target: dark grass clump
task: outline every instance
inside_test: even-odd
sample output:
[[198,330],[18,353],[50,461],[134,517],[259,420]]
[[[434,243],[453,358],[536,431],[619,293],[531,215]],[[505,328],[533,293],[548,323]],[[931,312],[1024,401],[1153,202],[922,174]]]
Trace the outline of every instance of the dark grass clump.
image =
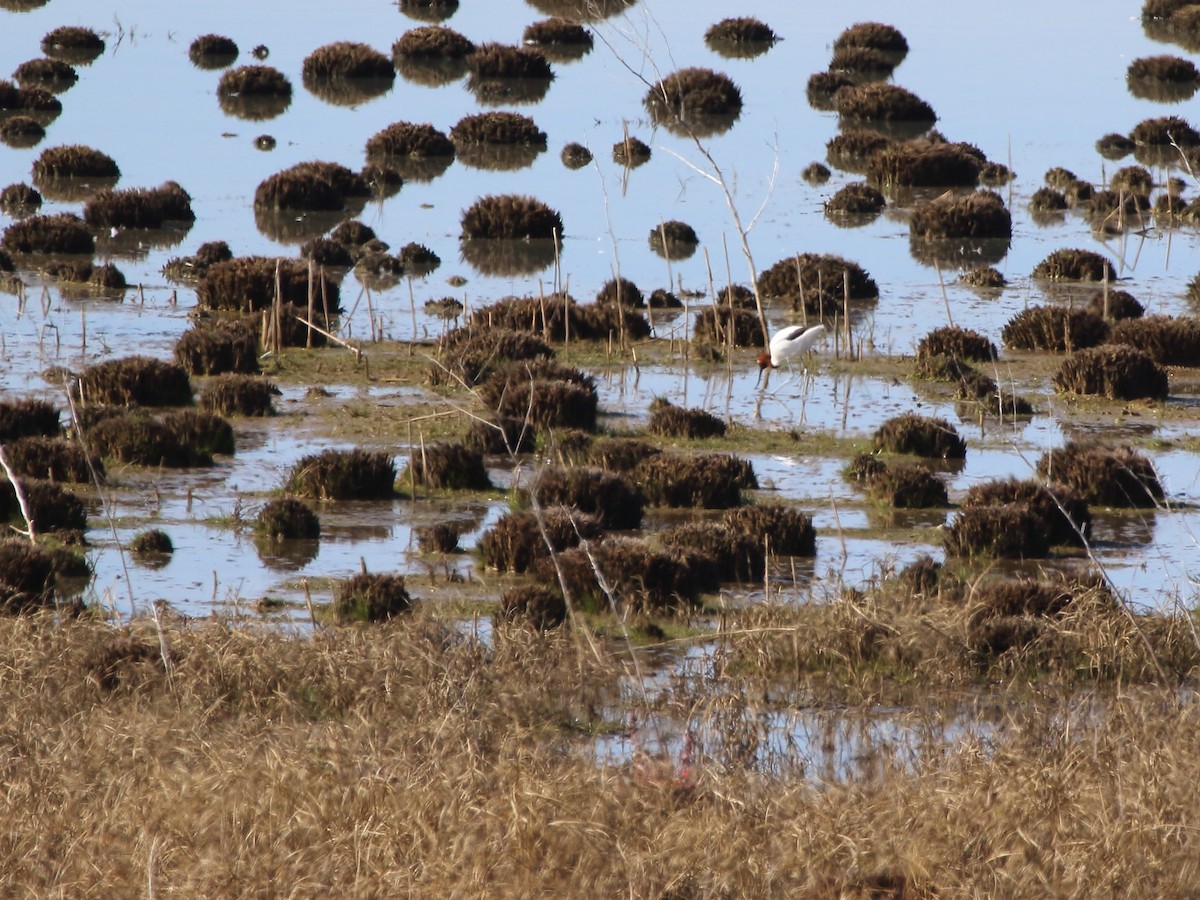
[[659,540],[665,547],[676,550],[689,551],[712,565],[718,580],[722,582],[759,582],[763,577],[766,567],[766,555],[763,544],[758,542],[749,534],[736,530],[721,522],[707,521],[694,521],[678,525],[660,533]]
[[78,80],[78,75],[73,66],[61,60],[46,58],[27,60],[16,67],[13,73],[13,80],[23,87],[37,86],[54,93],[65,91],[74,85]]
[[115,179],[120,178],[120,171],[116,163],[111,157],[96,149],[83,145],[63,145],[48,148],[42,152],[34,163],[32,171],[34,182],[40,186],[45,183],[67,178]]
[[511,195],[490,195],[480,198],[462,214],[462,239],[561,239],[563,232],[562,220],[560,214],[534,197]]
[[70,212],[61,212],[51,216],[31,216],[4,228],[4,235],[0,236],[0,247],[11,253],[32,253],[91,254],[96,252],[96,240],[82,219]]
[[653,309],[682,309],[685,303],[674,293],[661,288],[655,288],[646,299],[647,306]]
[[867,172],[875,155],[896,145],[894,140],[873,130],[849,128],[843,130],[826,143],[826,158],[829,163],[839,170],[850,172]]
[[1085,205],[1085,218],[1094,230],[1103,233],[1119,233],[1129,228],[1140,228],[1146,226],[1151,205],[1147,195],[1109,190],[1094,191]]
[[95,289],[100,292],[121,292],[128,286],[124,276],[112,263],[95,266],[86,261],[72,262],[55,261],[46,266],[43,270],[47,276],[74,289]]
[[[19,478],[19,482],[24,493],[29,513],[35,533],[82,533],[87,527],[86,507],[78,495],[56,483],[35,478]],[[9,522],[24,528],[24,518],[12,484],[7,479],[0,483],[0,509]]]
[[232,64],[236,59],[239,53],[239,48],[235,41],[225,36],[210,33],[200,36],[193,40],[189,46],[188,53],[189,60],[197,67],[203,69],[220,69]]
[[[310,271],[306,261],[286,258],[253,257],[240,257],[210,265],[198,285],[197,294],[201,307],[213,310],[236,310],[253,313],[273,306],[276,294],[276,272],[282,302],[304,308],[308,306]],[[331,313],[338,311],[340,296],[338,281],[316,271],[313,275],[312,288],[319,308],[327,304]]]
[[1100,611],[1117,612],[1118,602],[1104,581],[1098,578],[1078,577],[1066,578],[1061,576],[1047,580],[1023,578],[1002,578],[985,580],[975,585],[969,598],[974,623],[1004,617],[1026,616],[1041,618],[1059,616],[1068,611],[1073,604],[1089,601],[1096,604],[1095,610],[1089,610],[1090,615]]
[[77,443],[57,436],[25,436],[7,442],[7,455],[16,474],[29,478],[45,479],[49,481],[84,484],[92,482],[92,472],[102,479],[104,475],[104,468],[99,458],[89,458]]
[[831,176],[831,172],[828,167],[819,162],[812,162],[801,171],[801,177],[810,184],[819,185],[826,183]]
[[811,74],[806,84],[806,98],[811,108],[821,111],[833,111],[836,103],[836,95],[841,89],[855,84],[854,80],[844,73],[822,71]]
[[644,97],[644,104],[654,122],[677,134],[704,136],[722,132],[730,128],[740,115],[743,103],[740,88],[726,75],[703,67],[690,67],[675,71],[653,85]]
[[321,82],[356,81],[379,81],[381,89],[370,91],[371,95],[382,93],[393,81],[395,72],[392,62],[383,54],[366,44],[342,41],[325,45],[316,49],[305,58],[302,65],[302,77],[306,87],[321,96]]
[[890,142],[880,147],[867,158],[865,171],[869,180],[887,191],[900,187],[974,187],[987,160],[977,149],[967,144],[914,141],[905,143]]
[[644,164],[651,159],[652,151],[650,147],[638,138],[627,135],[621,140],[614,144],[612,148],[612,158],[615,163],[630,168],[635,168]]
[[743,505],[728,510],[723,514],[722,522],[733,531],[749,535],[757,545],[766,547],[768,552],[775,555],[812,557],[816,554],[816,533],[811,517],[797,508],[780,504]]
[[1038,460],[1037,469],[1040,476],[1064,485],[1078,492],[1090,505],[1120,508],[1150,508],[1159,505],[1164,497],[1163,489],[1152,462],[1145,456],[1130,447],[1110,448],[1095,444],[1068,442],[1064,447],[1047,452]]
[[169,535],[161,529],[147,529],[135,534],[129,545],[129,551],[137,557],[168,556],[174,553],[174,545]]
[[523,419],[511,416],[494,416],[487,419],[474,419],[468,429],[463,440],[464,445],[486,455],[507,455],[532,453],[536,447],[537,431],[534,426]]
[[857,47],[844,47],[834,51],[829,66],[829,71],[845,73],[857,82],[877,80],[889,77],[894,70],[896,63],[888,54],[873,48]]
[[338,584],[335,589],[332,610],[335,621],[340,624],[382,622],[411,611],[412,599],[406,589],[404,576],[392,574],[379,574],[362,572]]
[[1128,292],[1123,290],[1109,290],[1095,293],[1090,302],[1088,308],[1110,322],[1117,322],[1128,319],[1140,319],[1145,313],[1145,307]]
[[943,547],[948,557],[990,557],[1016,559],[1027,558],[1044,558],[1049,554],[1050,546],[1048,537],[1042,526],[1042,520],[1024,503],[1010,503],[963,507],[943,536]]
[[1087,501],[1079,491],[1062,484],[1045,484],[1032,479],[1020,480],[1011,478],[972,485],[962,501],[962,507],[1014,504],[1025,505],[1040,521],[1040,528],[1044,531],[1051,546],[1083,546],[1091,531],[1091,516]]
[[212,465],[212,457],[183,443],[178,434],[159,421],[139,412],[105,416],[85,430],[89,446],[103,457],[128,465],[177,468]]
[[592,162],[593,156],[590,150],[585,146],[576,142],[572,142],[565,145],[561,153],[561,160],[564,166],[569,169],[576,170],[584,167]]
[[930,458],[960,459],[966,456],[966,444],[951,424],[943,419],[922,416],[910,413],[905,413],[887,420],[874,432],[873,441],[876,451],[915,455]]
[[866,479],[867,492],[875,500],[900,509],[918,509],[947,507],[949,503],[947,490],[944,482],[924,465],[887,467]]
[[1200,88],[1200,70],[1189,60],[1174,55],[1157,55],[1135,59],[1128,67],[1126,77],[1129,90],[1135,97],[1162,102],[1177,102],[1188,99]]
[[410,242],[403,246],[397,255],[398,260],[404,268],[405,273],[414,277],[423,277],[435,271],[441,265],[441,260],[438,255],[425,245],[414,242]]
[[1121,321],[1114,327],[1112,339],[1114,343],[1133,347],[1147,355],[1158,364],[1193,367],[1200,366],[1200,320],[1188,316],[1174,317],[1161,315],[1139,318],[1129,318]]
[[[559,556],[558,563],[572,597],[590,609],[605,610],[610,609],[610,599],[599,584],[593,562],[602,574],[618,614],[674,614],[695,606],[703,592],[716,590],[719,586],[716,569],[711,560],[704,560],[692,551],[673,548],[657,549],[639,538],[616,537],[591,546],[588,554],[577,548],[565,551]],[[539,564],[538,571],[543,582],[555,578],[555,571],[547,559]]]
[[98,229],[124,228],[158,229],[167,221],[192,222],[196,219],[191,206],[191,196],[176,182],[167,182],[159,187],[150,189],[102,190],[93,196],[84,206],[84,219],[90,227]]
[[655,444],[641,439],[620,437],[601,437],[590,443],[586,450],[586,458],[589,463],[609,471],[624,472],[631,472],[639,467],[645,461],[661,453],[662,449]]
[[413,483],[431,490],[488,490],[493,487],[484,465],[483,454],[479,450],[460,443],[436,442],[410,450],[407,470],[400,475],[404,483]]
[[549,81],[554,78],[553,71],[543,54],[535,50],[495,43],[486,43],[478,46],[469,59],[469,67],[473,77],[481,80],[498,79],[528,79]]
[[983,290],[999,290],[1006,286],[1007,282],[1003,274],[990,265],[976,265],[959,276],[959,281],[969,286]]
[[211,380],[203,387],[199,398],[201,409],[224,416],[266,417],[274,415],[273,397],[280,395],[279,389],[269,381],[244,374],[222,374]]
[[459,6],[458,0],[399,0],[399,9],[405,15],[413,19],[420,21],[440,22],[453,16]]
[[79,26],[62,26],[52,30],[43,36],[40,47],[47,56],[76,65],[88,65],[105,51],[105,42],[93,29]]
[[259,371],[258,356],[259,346],[258,333],[253,324],[246,320],[234,321],[222,319],[197,319],[189,330],[184,332],[176,343],[173,353],[176,363],[193,375],[220,375],[227,373],[253,374]]
[[459,541],[463,528],[462,523],[444,521],[427,526],[421,526],[414,529],[420,551],[424,553],[431,553],[450,554],[459,551]]
[[895,55],[901,60],[907,53],[909,48],[908,43],[903,34],[893,26],[876,22],[859,22],[845,29],[834,41],[833,48],[837,50],[849,47],[865,47],[884,51]]
[[1060,190],[1065,190],[1071,185],[1081,180],[1071,171],[1059,166],[1055,166],[1047,170],[1044,174],[1044,181],[1047,186]]
[[946,194],[915,207],[910,218],[910,237],[923,240],[968,239],[1010,239],[1012,234],[1011,215],[998,194],[988,189],[965,195]]
[[533,492],[542,506],[559,505],[573,507],[584,513],[596,516],[604,530],[628,530],[640,527],[646,502],[645,494],[632,479],[622,474],[591,467],[545,468],[533,484]]
[[377,239],[376,233],[371,227],[356,219],[349,219],[340,223],[329,235],[330,239],[347,247],[357,249],[370,242]]
[[523,573],[532,570],[538,560],[549,556],[548,541],[556,554],[578,545],[581,540],[597,540],[602,534],[602,520],[596,515],[582,512],[576,508],[559,505],[552,505],[541,508],[541,517],[545,532],[539,527],[537,514],[531,509],[516,510],[505,515],[480,538],[479,547],[485,565],[503,572]]
[[418,27],[407,31],[393,45],[393,60],[410,59],[426,59],[463,60],[475,51],[475,44],[454,29],[443,26],[434,25]]
[[1145,353],[1126,344],[1107,344],[1101,346],[1079,350],[1067,358],[1052,379],[1056,390],[1066,393],[1100,395],[1110,399],[1125,400],[1142,399],[1165,400],[1169,393],[1167,372]]
[[495,615],[497,623],[510,626],[527,625],[539,631],[545,631],[562,625],[567,619],[567,606],[561,593],[539,584],[517,586],[509,589],[502,594]]
[[443,133],[427,123],[396,122],[389,125],[372,136],[366,143],[366,154],[369,162],[392,168],[404,178],[413,181],[429,181],[443,174],[452,163],[455,155],[454,143]]
[[878,285],[859,264],[831,254],[802,253],[796,256],[784,258],[763,272],[759,277],[758,288],[763,297],[788,301],[795,310],[804,309],[811,313],[823,314],[826,310],[841,309],[847,281],[850,300],[876,300],[879,295]]
[[516,170],[531,165],[540,153],[546,150],[546,134],[538,128],[532,118],[514,112],[485,112],[464,117],[450,129],[450,138],[454,143],[457,158],[465,164],[478,168],[502,171]]
[[633,281],[619,276],[611,279],[604,284],[598,292],[595,299],[596,304],[620,304],[629,308],[645,308],[645,299],[641,291]]
[[371,196],[371,189],[362,176],[336,163],[311,161],[298,164],[264,179],[256,188],[254,202],[256,208],[275,210],[314,210],[341,211],[351,200],[362,200]]
[[911,92],[899,86],[883,82],[873,82],[865,84],[849,86],[839,91],[834,97],[835,109],[843,121],[877,124],[906,124],[923,128],[930,126],[937,120],[937,115],[929,104]]
[[1132,165],[1123,167],[1114,172],[1109,180],[1109,186],[1112,191],[1131,193],[1148,196],[1154,188],[1153,174],[1147,169],[1139,165]]
[[878,189],[864,182],[846,184],[825,202],[824,211],[827,216],[846,217],[873,217],[880,213],[886,205],[886,199]]
[[708,28],[705,33],[704,38],[706,45],[715,52],[728,58],[754,58],[766,52],[776,43],[779,38],[769,25],[752,16],[740,16],[723,19]]
[[53,557],[49,551],[40,546],[31,544],[26,540],[9,539],[0,542],[0,613],[16,615],[54,606],[55,567]]
[[256,519],[256,530],[269,539],[280,540],[300,539],[311,540],[320,538],[320,523],[318,515],[306,504],[293,498],[280,498],[271,500],[263,506]]
[[594,43],[591,33],[580,24],[561,18],[554,17],[532,23],[524,29],[522,37],[523,43],[538,49],[549,59],[566,62],[578,59],[592,50]]
[[1186,151],[1200,146],[1200,133],[1185,120],[1177,116],[1166,116],[1144,120],[1134,127],[1129,136],[1134,144],[1133,154],[1137,160],[1145,165],[1163,165],[1180,160],[1180,150]]
[[648,430],[651,434],[690,439],[702,439],[725,436],[727,428],[726,422],[703,409],[698,408],[686,409],[674,405],[662,397],[653,399],[650,405],[650,415]]
[[234,433],[231,424],[221,416],[209,411],[193,410],[184,410],[169,413],[162,418],[161,423],[174,434],[181,444],[189,448],[198,456],[211,456],[215,454],[233,455],[236,449]]
[[45,400],[29,399],[0,401],[0,442],[8,442],[22,437],[43,436],[56,436],[61,432],[59,409]]
[[33,147],[45,137],[45,128],[35,119],[26,115],[13,115],[5,118],[0,118],[0,141],[9,146],[20,149]]
[[724,509],[740,505],[742,501],[742,489],[745,483],[745,462],[733,456],[720,454],[659,454],[645,461],[637,471],[639,482],[650,504],[658,506],[712,509]]
[[216,263],[231,260],[233,255],[226,241],[211,241],[201,245],[194,256],[170,259],[164,266],[163,274],[169,280],[191,285],[201,278],[210,266]]
[[763,347],[764,337],[760,320],[755,312],[748,309],[721,307],[704,308],[698,315],[694,326],[693,337],[695,341],[716,345],[731,345],[737,347]]
[[480,385],[481,398],[500,415],[526,419],[541,430],[553,428],[573,428],[589,431],[595,431],[598,401],[593,380],[579,371],[547,361],[513,364]]
[[1103,318],[1091,309],[1054,306],[1033,306],[1021,311],[1006,323],[1002,331],[1002,339],[1005,346],[1023,350],[1043,350],[1053,352],[1067,352],[1099,345],[1108,339],[1110,328]]
[[374,451],[329,449],[319,453],[306,455],[293,465],[284,488],[286,492],[302,497],[323,500],[366,500],[389,499],[395,494],[396,469],[393,456],[385,452]]
[[940,355],[962,360],[988,363],[996,359],[998,355],[996,347],[989,339],[975,331],[954,326],[938,327],[925,335],[917,345],[916,354],[918,359]]
[[545,341],[527,330],[516,330],[498,323],[491,327],[478,330],[466,327],[449,332],[440,342],[438,363],[431,369],[430,380],[434,385],[460,382],[472,387],[481,382],[491,373],[514,361],[554,357],[554,351]]
[[247,65],[225,70],[218,84],[217,99],[221,110],[228,115],[249,121],[261,121],[277,117],[287,110],[292,101],[292,83],[280,70],[264,65]]
[[668,220],[651,229],[649,234],[648,241],[651,250],[661,258],[674,260],[685,260],[694,255],[699,243],[698,235],[691,226],[678,220]]
[[1103,136],[1096,141],[1096,150],[1103,158],[1113,161],[1122,159],[1134,152],[1135,144],[1128,136],[1117,133],[1110,133]]
[[1034,192],[1029,201],[1029,208],[1032,213],[1043,215],[1062,212],[1068,209],[1069,205],[1065,196],[1062,191],[1051,187],[1041,187]]
[[322,237],[315,237],[300,246],[300,254],[303,258],[311,260],[319,266],[348,269],[354,265],[355,258],[346,246],[328,238]]
[[98,363],[87,367],[79,377],[79,395],[84,405],[137,406],[152,407],[175,406],[190,406],[192,402],[192,389],[187,371],[181,366],[146,357],[132,356]]

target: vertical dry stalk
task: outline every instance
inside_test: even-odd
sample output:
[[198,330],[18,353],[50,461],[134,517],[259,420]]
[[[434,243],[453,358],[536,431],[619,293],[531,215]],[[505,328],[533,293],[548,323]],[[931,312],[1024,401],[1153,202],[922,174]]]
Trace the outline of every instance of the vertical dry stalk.
[[0,464],[13,487],[20,511],[26,523],[26,534],[32,544],[36,544],[34,525],[23,486],[12,470],[6,451],[5,445],[0,442]]
[[[311,258],[308,263],[307,280],[307,315],[309,323],[313,322],[314,316],[315,294],[313,276],[315,263]],[[306,338],[306,349],[312,349],[313,333],[312,327],[310,323],[307,331]]]

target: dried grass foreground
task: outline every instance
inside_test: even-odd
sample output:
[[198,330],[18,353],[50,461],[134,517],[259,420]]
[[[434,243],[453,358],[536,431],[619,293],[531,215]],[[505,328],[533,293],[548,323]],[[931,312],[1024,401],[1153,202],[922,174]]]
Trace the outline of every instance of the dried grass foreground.
[[[909,760],[881,754],[839,776],[763,765],[755,737],[769,689],[735,673],[756,668],[751,660],[799,649],[796,635],[814,631],[762,620],[745,652],[730,654],[730,686],[690,713],[707,736],[669,760],[635,752],[627,763],[598,765],[589,743],[628,710],[627,650],[591,651],[578,632],[497,631],[492,647],[420,611],[388,625],[331,629],[304,638],[218,621],[167,625],[173,671],[167,676],[151,622],[123,631],[87,617],[62,624],[44,615],[0,619],[0,704],[4,794],[0,847],[0,882],[4,895],[121,896],[592,896],[677,897],[1181,896],[1200,882],[1200,808],[1193,785],[1200,762],[1198,707],[1178,687],[1105,687],[1101,695],[1065,685],[1033,687],[1016,674],[982,704],[1006,710],[984,731],[937,739]],[[944,714],[933,704],[917,718],[935,724]],[[846,606],[827,615],[855,618]]]

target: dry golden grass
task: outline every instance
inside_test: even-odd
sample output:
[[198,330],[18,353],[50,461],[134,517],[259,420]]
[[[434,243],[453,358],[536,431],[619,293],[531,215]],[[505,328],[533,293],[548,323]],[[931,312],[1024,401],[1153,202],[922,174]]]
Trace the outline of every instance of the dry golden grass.
[[[1175,690],[1148,688],[1129,698],[1117,687],[1098,695],[1023,687],[1016,676],[977,704],[1002,710],[978,736],[930,738],[914,761],[893,759],[884,740],[851,772],[823,781],[816,748],[784,765],[763,766],[761,718],[772,708],[751,659],[769,660],[775,644],[814,652],[814,628],[777,609],[749,634],[727,633],[730,663],[704,676],[696,702],[677,690],[661,701],[665,714],[690,713],[699,738],[687,766],[638,754],[628,765],[598,765],[588,750],[588,735],[630,712],[618,689],[627,656],[620,648],[592,653],[570,636],[501,631],[490,649],[420,612],[407,621],[293,637],[213,621],[168,626],[174,671],[164,675],[153,630],[138,624],[131,638],[93,619],[60,625],[45,617],[0,619],[0,726],[5,794],[0,840],[0,889],[5,895],[126,896],[594,896],[677,897],[1179,896],[1200,877],[1200,806],[1195,799],[1197,709]],[[863,612],[841,602],[828,608],[848,635]],[[909,715],[914,722],[936,722],[940,709],[930,696]],[[828,628],[831,657],[857,645]]]

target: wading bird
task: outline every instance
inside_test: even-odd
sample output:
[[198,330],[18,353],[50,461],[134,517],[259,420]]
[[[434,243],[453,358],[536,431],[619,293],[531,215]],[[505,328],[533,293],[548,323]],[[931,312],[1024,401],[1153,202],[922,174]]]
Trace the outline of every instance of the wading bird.
[[790,367],[793,360],[802,358],[813,349],[816,343],[825,336],[827,329],[825,325],[819,324],[807,328],[800,326],[791,326],[780,330],[770,339],[769,350],[759,354],[757,361],[760,368],[760,381],[764,370],[770,368],[778,368],[786,363]]

